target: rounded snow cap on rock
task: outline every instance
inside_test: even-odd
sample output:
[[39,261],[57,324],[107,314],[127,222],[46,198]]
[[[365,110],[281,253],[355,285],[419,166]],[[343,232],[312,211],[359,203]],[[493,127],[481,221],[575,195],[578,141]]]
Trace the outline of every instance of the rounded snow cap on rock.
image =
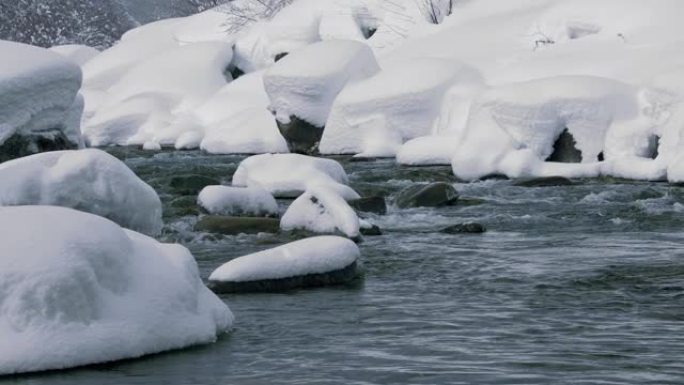
[[336,236],[318,236],[297,241],[273,248],[234,259],[221,266],[212,273],[209,279],[215,286],[219,286],[223,283],[245,283],[269,280],[270,281],[290,278],[316,275],[343,271],[350,267],[354,267],[354,277],[356,264],[360,254],[358,246],[351,240]]
[[51,206],[0,207],[0,244],[0,304],[0,375],[65,368],[129,358],[213,341],[233,324],[233,316],[228,307],[205,287],[200,278],[195,260],[188,250],[180,245],[162,244],[149,237],[124,229],[104,218],[70,209]]

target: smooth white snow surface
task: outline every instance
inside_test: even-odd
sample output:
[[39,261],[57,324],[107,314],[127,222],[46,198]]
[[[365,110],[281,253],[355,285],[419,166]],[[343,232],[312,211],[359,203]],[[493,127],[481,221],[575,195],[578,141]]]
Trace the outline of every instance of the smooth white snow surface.
[[322,185],[332,189],[346,200],[358,199],[360,197],[354,190],[347,186],[348,178],[344,169],[336,160],[315,157],[298,154],[262,154],[249,157],[241,162],[233,176],[232,182],[233,186],[258,187],[266,190],[276,197],[297,197],[311,187]]
[[162,208],[160,199],[154,189],[137,177],[125,164],[106,152],[94,149],[50,152],[37,154],[5,162],[0,164],[0,206],[35,205],[51,205],[68,207],[109,218],[123,227],[151,235],[160,234],[162,226]]
[[295,116],[313,125],[320,127],[324,126],[334,100],[338,93],[349,83],[366,78],[376,73],[379,69],[372,51],[365,43],[349,40],[330,40],[312,44],[306,47],[293,51],[273,65],[264,75],[264,85],[270,100],[270,109],[275,112],[278,122],[289,123],[290,117]]
[[43,131],[58,130],[64,132],[73,143],[80,143],[79,121],[73,117],[82,110],[82,100],[76,96],[81,86],[81,71],[78,65],[58,54],[48,50],[23,44],[0,40],[0,102],[0,145],[16,133],[39,133]]
[[360,253],[358,246],[352,241],[343,237],[331,236],[318,236],[297,241],[273,248],[234,259],[221,266],[209,276],[209,281],[240,282],[287,278],[311,274],[319,274],[337,271],[349,266],[358,260]]
[[[129,358],[215,341],[217,336],[231,327],[234,318],[228,307],[204,286],[200,278],[195,260],[186,248],[173,244],[162,244],[151,238],[122,228],[110,221],[97,216],[65,208],[45,206],[22,206],[18,207],[0,207],[0,244],[0,304],[0,374],[6,374],[66,368]],[[41,241],[35,241],[38,233]]]
[[288,231],[299,229],[306,230],[317,233],[332,234],[339,232],[350,238],[359,238],[360,221],[356,213],[349,205],[345,199],[338,195],[336,191],[321,185],[311,187],[291,204],[281,219],[280,224],[281,229]]
[[78,45],[74,44],[72,45],[66,45],[54,46],[48,49],[69,59],[79,65],[83,65],[92,59],[101,52],[96,49],[88,46],[82,45]]
[[198,194],[198,204],[208,212],[212,214],[234,216],[278,216],[278,206],[274,197],[266,190],[256,187],[207,186]]

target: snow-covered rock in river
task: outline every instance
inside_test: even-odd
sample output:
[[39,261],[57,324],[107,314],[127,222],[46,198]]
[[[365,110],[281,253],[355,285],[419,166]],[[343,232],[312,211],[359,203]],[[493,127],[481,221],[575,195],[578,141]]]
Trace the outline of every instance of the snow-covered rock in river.
[[295,288],[314,287],[344,283],[354,279],[358,274],[360,251],[354,242],[345,238],[333,236],[318,236],[297,241],[277,247],[234,259],[219,267],[210,275],[209,284],[212,289],[217,292],[257,292],[290,290]]
[[44,151],[59,150],[76,148],[81,144],[80,129],[80,117],[83,107],[83,101],[77,94],[81,86],[81,71],[78,65],[56,53],[41,48],[0,40],[0,113],[0,161]]
[[232,327],[233,316],[228,307],[205,287],[200,278],[195,260],[188,250],[180,245],[162,244],[151,238],[120,227],[107,219],[70,209],[46,206],[24,206],[20,207],[0,207],[0,244],[0,304],[0,375],[66,368],[130,358],[215,341],[217,336]]
[[162,208],[160,200],[156,192],[139,178],[123,163],[114,157],[102,151],[93,149],[48,152],[17,159],[0,164],[0,206],[35,205],[45,205],[64,206],[106,217],[126,228],[152,235],[160,234],[162,226]]
[[[635,87],[608,79],[592,77],[564,76],[508,85],[491,89],[474,102],[467,126],[460,137],[454,137],[458,144],[452,164],[455,175],[460,178],[470,180],[493,174],[501,174],[514,178],[529,176],[547,176],[586,177],[597,176],[610,167],[617,168],[621,162],[631,166],[634,158],[650,158],[653,151],[651,138],[654,134],[654,119],[649,115],[648,100],[643,100]],[[557,163],[576,157],[581,163]],[[577,151],[581,156],[558,152]],[[608,165],[601,165],[600,160],[606,160]]]
[[324,186],[313,186],[293,202],[281,218],[280,226],[284,231],[299,230],[307,230],[315,233],[330,234],[340,233],[354,240],[359,239],[359,219],[356,213],[343,197],[338,195],[336,191]]
[[206,186],[200,193],[198,197],[198,204],[208,212],[212,214],[234,216],[252,216],[256,217],[267,216],[278,216],[278,206],[274,197],[266,190],[256,187]]
[[335,100],[330,113],[320,145],[320,152],[324,154],[360,154],[364,156],[394,156],[399,146],[406,140],[430,134],[435,120],[440,112],[440,104],[446,90],[455,82],[481,82],[481,77],[477,72],[463,65],[448,60],[432,59],[419,59],[396,63],[373,76],[345,87]]
[[332,104],[339,92],[349,83],[372,76],[379,70],[372,51],[365,43],[348,40],[331,40],[315,43],[290,53],[267,70],[264,76],[264,85],[270,100],[270,108],[275,115],[278,126],[291,151],[301,153],[316,153]]
[[315,157],[298,154],[263,154],[250,157],[242,161],[233,176],[232,185],[246,187],[259,187],[268,191],[276,197],[297,197],[311,187],[318,185],[323,185],[333,189],[346,200],[358,199],[359,195],[347,185],[348,177],[343,167],[336,160]]

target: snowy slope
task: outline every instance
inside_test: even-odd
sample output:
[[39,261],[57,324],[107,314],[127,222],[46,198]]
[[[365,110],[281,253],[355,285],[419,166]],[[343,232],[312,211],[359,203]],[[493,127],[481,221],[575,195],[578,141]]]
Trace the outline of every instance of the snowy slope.
[[[0,336],[0,374],[6,374],[65,368],[129,358],[213,341],[232,325],[233,317],[228,307],[205,287],[200,279],[196,263],[189,251],[180,245],[162,244],[141,234],[126,230],[103,218],[65,208],[42,206],[0,207],[0,243],[4,244],[0,252]],[[40,242],[36,242],[36,234],[40,234]]]

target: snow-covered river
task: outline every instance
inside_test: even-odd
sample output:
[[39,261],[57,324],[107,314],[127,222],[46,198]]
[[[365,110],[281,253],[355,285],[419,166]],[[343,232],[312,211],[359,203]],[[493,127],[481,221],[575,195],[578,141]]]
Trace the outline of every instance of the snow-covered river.
[[[573,186],[536,188],[514,187],[511,181],[497,180],[455,185],[463,197],[481,199],[481,204],[434,209],[389,209],[388,215],[370,217],[385,235],[366,238],[361,245],[365,279],[351,286],[273,294],[222,295],[237,317],[235,330],[212,345],[125,362],[15,379],[19,384],[320,384],[335,383],[358,384],[516,383],[535,384],[568,383],[682,383],[684,375],[684,188],[663,184],[602,179],[581,181]],[[182,242],[194,252],[204,279],[213,269],[232,258],[292,240],[284,235],[222,237],[192,232],[194,218],[194,196],[180,197],[179,187],[170,187],[172,177],[198,173],[228,183],[242,157],[207,155],[197,152],[146,153],[129,149],[111,150],[158,191],[164,202],[166,228],[162,240]],[[363,195],[380,194],[390,196],[414,182],[455,181],[448,167],[399,168],[392,160],[353,162],[341,157],[354,189]],[[445,226],[468,221],[480,222],[490,230],[483,235],[451,235],[438,233]]]

